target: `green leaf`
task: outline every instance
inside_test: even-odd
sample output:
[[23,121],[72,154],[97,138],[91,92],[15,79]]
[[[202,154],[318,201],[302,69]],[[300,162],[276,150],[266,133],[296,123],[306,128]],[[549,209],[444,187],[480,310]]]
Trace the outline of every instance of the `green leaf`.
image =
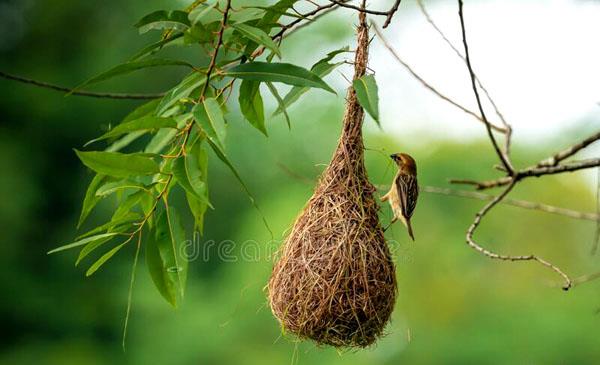
[[234,67],[224,72],[226,76],[247,80],[270,82],[280,82],[292,85],[320,88],[334,93],[336,92],[318,76],[310,71],[298,66],[286,63],[249,62]]
[[243,23],[238,23],[231,26],[238,31],[247,38],[251,40],[260,45],[263,45],[267,48],[271,50],[278,56],[281,58],[281,53],[277,45],[266,32],[258,28],[253,27]]
[[97,174],[92,180],[86,192],[83,203],[82,209],[77,226],[78,229],[83,223],[91,211],[95,206],[103,197],[96,196],[96,192],[99,187],[111,178],[101,174]]
[[161,116],[172,106],[178,102],[182,99],[187,97],[196,89],[203,85],[205,81],[206,77],[202,74],[198,72],[194,72],[189,75],[179,84],[173,88],[161,99],[159,104],[156,109],[155,114]]
[[116,137],[131,132],[142,131],[146,132],[163,128],[170,128],[177,129],[177,122],[172,118],[167,118],[150,115],[145,116],[128,122],[122,123],[99,137],[88,142],[85,146],[97,141]]
[[266,83],[270,91],[276,100],[278,104],[279,108],[283,113],[288,127],[291,131],[291,123],[290,118],[287,112],[285,103],[275,86],[271,83]]
[[192,10],[188,15],[188,20],[192,23],[190,24],[195,24],[201,21],[204,17],[212,12],[219,13],[214,8],[218,5],[218,1],[211,1],[212,4],[205,3],[201,4]]
[[194,194],[186,193],[188,204],[194,218],[195,228],[203,235],[204,219],[205,213],[209,205],[208,178],[208,154],[202,143],[195,143],[186,156],[186,162],[189,171],[191,171],[189,178],[191,185],[194,186],[197,193],[204,198],[199,200]]
[[51,250],[46,253],[51,254],[59,252],[73,248],[82,246],[94,241],[101,240],[108,237],[113,237],[119,233],[105,233],[88,237],[69,244],[67,244]]
[[273,237],[273,234],[266,219],[264,215],[257,204],[254,197],[243,180],[238,172],[223,151],[215,144],[209,138],[208,140],[209,144],[219,159],[228,167],[240,184],[245,192],[254,208],[255,208],[261,217],[265,226]]
[[117,152],[111,152],[91,151],[87,152],[75,150],[77,155],[84,165],[101,174],[123,178],[140,175],[152,175],[160,172],[159,166],[152,158],[145,154],[125,154]]
[[95,262],[94,262],[86,272],[86,276],[90,276],[94,274],[97,270],[124,246],[127,242],[127,241],[113,248],[109,251],[103,255]]
[[111,182],[107,183],[100,187],[96,192],[96,196],[105,196],[113,193],[120,190],[129,189],[148,190],[149,187],[141,183],[135,181],[127,180],[119,180],[121,181]]
[[373,75],[365,75],[360,78],[353,81],[353,86],[358,100],[361,105],[379,125],[378,93],[378,88],[375,79]]
[[162,39],[159,41],[151,44],[145,47],[140,50],[130,58],[130,61],[138,60],[147,56],[155,53],[159,51],[163,48],[168,45],[175,44],[175,40],[182,38],[185,33],[177,32],[164,39]]
[[216,99],[212,98],[206,98],[203,103],[195,106],[192,112],[196,122],[207,135],[209,139],[223,150],[224,150],[224,146],[226,134],[226,126],[220,106]]
[[[333,51],[329,53],[325,57],[314,64],[311,68],[311,72],[322,78],[326,76],[333,71],[333,70],[342,63],[329,63],[335,56],[341,53],[348,52],[349,48],[347,46],[340,49]],[[309,87],[295,86],[285,96],[283,100],[286,108],[293,104],[295,102],[305,93],[309,90]],[[272,115],[277,115],[284,111],[280,105]]]
[[96,249],[100,247],[114,238],[115,237],[108,237],[90,242],[84,246],[80,252],[75,264],[77,266],[78,266],[80,262],[92,252]]
[[117,140],[108,146],[105,150],[107,152],[117,152],[131,144],[134,141],[142,136],[147,132],[145,131],[135,131],[137,132],[132,132]]
[[113,232],[122,232],[127,230],[125,229],[118,229],[122,226],[139,220],[142,218],[140,214],[132,212],[118,219],[112,219],[108,222],[93,229],[77,237],[76,240],[79,240],[86,237],[93,235],[99,234],[104,231]]
[[127,195],[125,199],[120,202],[119,203],[118,207],[113,215],[111,219],[113,220],[117,220],[127,216],[131,214],[131,209],[137,205],[145,196],[149,196],[148,191],[140,190],[128,195]]
[[190,26],[190,22],[188,19],[188,15],[186,12],[177,10],[171,11],[159,10],[161,11],[156,11],[143,17],[135,26],[141,34],[153,29],[166,29],[185,30]]
[[172,173],[177,181],[186,192],[192,195],[197,199],[202,201],[207,204],[209,204],[206,194],[207,189],[206,186],[206,181],[202,179],[202,172],[196,162],[190,160],[194,160],[197,156],[192,156],[188,155],[180,157],[174,160],[172,168]]
[[168,212],[161,212],[157,217],[154,232],[147,241],[146,254],[146,261],[152,280],[162,296],[173,306],[177,308],[178,298],[178,292],[181,292],[183,278],[180,274],[184,271],[184,265],[187,265],[187,261],[183,262],[179,262],[181,257],[174,242],[171,227],[178,223],[177,218],[171,219],[167,216]]
[[243,80],[240,87],[238,100],[239,102],[241,112],[250,123],[254,127],[267,136],[267,131],[265,126],[263,101],[260,92],[260,82],[248,80]]
[[132,61],[118,65],[86,81],[70,91],[67,95],[69,95],[76,91],[93,84],[110,79],[114,77],[130,73],[140,69],[163,66],[186,66],[191,68],[195,67],[189,63],[184,61],[164,59],[144,59]]

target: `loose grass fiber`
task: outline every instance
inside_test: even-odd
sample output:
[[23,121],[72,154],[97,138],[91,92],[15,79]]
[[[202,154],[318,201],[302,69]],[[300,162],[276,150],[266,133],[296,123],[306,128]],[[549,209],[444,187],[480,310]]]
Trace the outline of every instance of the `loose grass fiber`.
[[[364,164],[364,150],[362,136],[362,122],[364,118],[364,111],[358,102],[354,90],[349,88],[342,134],[330,163],[321,176],[314,193],[297,219],[279,254],[268,285],[268,300],[273,313],[286,332],[290,332],[302,339],[311,339],[317,343],[340,347],[365,347],[371,345],[381,336],[395,304],[396,291],[395,268],[378,219],[378,206],[373,195],[375,189],[368,180]],[[358,32],[358,45],[355,57],[355,79],[365,75],[368,54],[369,36],[364,14],[360,13]]]

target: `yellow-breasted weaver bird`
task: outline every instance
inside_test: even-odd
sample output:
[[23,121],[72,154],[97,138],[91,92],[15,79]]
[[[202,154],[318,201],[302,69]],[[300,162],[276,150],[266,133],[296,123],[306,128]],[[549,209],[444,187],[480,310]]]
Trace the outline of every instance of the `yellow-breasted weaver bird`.
[[419,191],[417,179],[417,169],[415,160],[410,155],[403,153],[397,153],[391,155],[392,160],[398,165],[398,171],[394,178],[393,183],[388,193],[381,198],[382,201],[388,201],[390,205],[394,215],[390,225],[399,220],[407,227],[409,235],[414,242],[414,235],[412,229],[410,220],[416,207]]

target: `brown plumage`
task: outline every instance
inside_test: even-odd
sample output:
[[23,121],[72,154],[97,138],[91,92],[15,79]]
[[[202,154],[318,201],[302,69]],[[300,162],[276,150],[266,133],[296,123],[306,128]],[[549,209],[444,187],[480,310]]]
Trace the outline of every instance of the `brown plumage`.
[[398,153],[390,156],[397,165],[399,170],[394,178],[393,183],[388,193],[381,198],[382,201],[388,201],[392,209],[394,217],[390,223],[390,225],[396,221],[401,220],[408,230],[408,234],[414,242],[414,236],[410,220],[416,206],[419,191],[417,179],[417,172],[416,163],[410,155],[403,153]]

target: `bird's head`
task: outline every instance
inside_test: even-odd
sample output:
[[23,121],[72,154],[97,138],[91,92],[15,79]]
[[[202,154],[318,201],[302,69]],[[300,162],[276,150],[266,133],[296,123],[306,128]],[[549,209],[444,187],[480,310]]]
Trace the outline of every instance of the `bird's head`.
[[416,175],[417,171],[416,164],[415,160],[409,155],[405,153],[397,153],[390,155],[391,159],[398,165],[399,170],[411,174]]

